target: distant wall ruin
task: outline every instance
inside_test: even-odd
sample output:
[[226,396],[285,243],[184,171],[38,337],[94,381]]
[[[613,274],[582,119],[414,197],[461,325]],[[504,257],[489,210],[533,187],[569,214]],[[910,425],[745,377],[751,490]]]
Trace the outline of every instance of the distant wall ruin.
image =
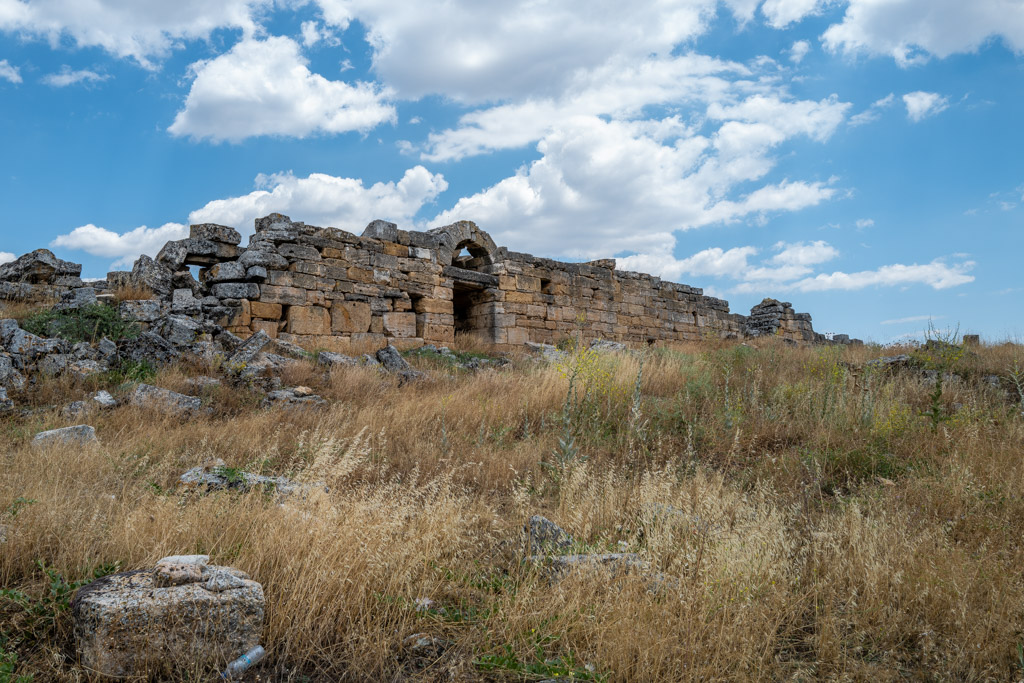
[[[468,333],[487,343],[512,347],[528,342],[551,343],[579,334],[586,340],[599,338],[636,344],[708,338],[745,338],[772,334],[802,344],[829,341],[812,330],[810,315],[795,313],[789,303],[766,299],[746,316],[730,313],[727,301],[704,295],[701,289],[669,282],[651,275],[616,270],[614,258],[577,264],[561,262],[499,248],[487,233],[468,220],[425,232],[400,230],[393,222],[373,221],[359,236],[339,229],[308,226],[278,213],[256,220],[256,231],[243,249],[238,231],[214,224],[192,225],[189,239],[168,242],[154,259],[142,256],[131,272],[109,273],[106,285],[144,284],[163,301],[166,315],[209,319],[242,337],[262,330],[272,337],[309,347],[394,346],[409,348],[427,343],[452,344],[457,333]],[[188,268],[198,267],[198,280]]]

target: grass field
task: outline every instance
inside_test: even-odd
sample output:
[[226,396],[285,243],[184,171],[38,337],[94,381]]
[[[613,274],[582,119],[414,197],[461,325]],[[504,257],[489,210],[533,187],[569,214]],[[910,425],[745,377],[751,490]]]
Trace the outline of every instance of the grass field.
[[[1010,681],[1024,677],[1024,416],[1024,347],[1012,344],[924,349],[793,348],[771,339],[745,344],[718,342],[652,349],[640,355],[575,352],[556,365],[514,356],[511,368],[473,372],[452,369],[440,357],[413,354],[409,359],[429,377],[405,386],[368,368],[348,368],[326,375],[310,361],[288,371],[285,385],[307,385],[331,402],[322,410],[264,410],[254,389],[224,385],[205,392],[210,414],[184,420],[125,406],[88,417],[100,440],[96,447],[34,448],[29,443],[37,431],[81,422],[62,418],[59,406],[122,380],[112,376],[80,384],[46,379],[16,400],[38,411],[0,419],[0,521],[7,537],[0,550],[0,681],[89,681],[75,661],[67,599],[76,584],[102,572],[147,567],[169,553],[209,553],[215,563],[239,567],[263,584],[266,595],[265,662],[249,679],[284,681],[385,680],[899,680]],[[579,552],[636,551],[650,569],[622,574],[582,570],[557,581],[522,560],[520,529],[530,514],[544,514],[572,534]],[[175,486],[182,471],[215,458],[248,471],[328,483],[330,492],[279,500],[265,492],[201,494]],[[175,390],[211,368],[187,365],[160,370],[149,382]],[[902,351],[912,353],[917,367],[893,373],[864,366],[866,360]],[[437,646],[412,650],[402,642],[420,632]],[[937,385],[922,370],[956,373]],[[184,667],[182,681],[210,678]]]

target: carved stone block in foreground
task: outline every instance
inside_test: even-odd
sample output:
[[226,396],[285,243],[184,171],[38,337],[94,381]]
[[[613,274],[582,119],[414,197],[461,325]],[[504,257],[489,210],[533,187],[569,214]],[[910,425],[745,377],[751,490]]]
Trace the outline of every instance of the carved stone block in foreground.
[[[81,664],[91,671],[114,677],[138,676],[175,670],[182,672],[217,670],[259,643],[264,615],[264,597],[261,585],[239,570],[202,564],[183,570],[179,563],[162,563],[154,570],[140,570],[115,574],[97,580],[80,589],[72,602],[76,643]],[[168,580],[172,576],[179,580],[184,575],[188,581]]]

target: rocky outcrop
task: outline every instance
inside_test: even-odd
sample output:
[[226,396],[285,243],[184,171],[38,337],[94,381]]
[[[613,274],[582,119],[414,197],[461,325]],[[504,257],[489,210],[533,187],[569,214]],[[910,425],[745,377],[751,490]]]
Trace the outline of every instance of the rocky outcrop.
[[141,677],[167,675],[177,669],[193,672],[200,667],[215,671],[258,644],[262,633],[264,613],[264,597],[262,586],[240,570],[208,564],[208,556],[175,556],[162,559],[154,568],[109,575],[80,588],[71,602],[78,658],[86,669],[111,677]]

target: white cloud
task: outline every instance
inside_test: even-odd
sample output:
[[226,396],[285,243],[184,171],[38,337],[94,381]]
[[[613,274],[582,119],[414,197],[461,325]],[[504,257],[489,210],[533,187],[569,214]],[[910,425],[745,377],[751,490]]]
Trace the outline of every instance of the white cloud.
[[789,51],[789,60],[796,64],[800,64],[811,48],[811,46],[809,42],[805,40],[800,40],[795,42],[794,42]]
[[769,24],[776,28],[785,28],[790,24],[801,20],[805,17],[816,12],[819,6],[819,0],[766,0],[761,7],[761,11],[767,19]]
[[520,147],[540,139],[576,117],[608,115],[617,119],[628,119],[641,113],[645,106],[671,103],[676,106],[690,103],[705,106],[708,102],[724,100],[732,101],[741,95],[729,79],[750,76],[750,70],[745,66],[700,55],[690,54],[672,58],[643,60],[638,63],[614,63],[578,75],[558,97],[530,97],[524,100],[473,111],[461,117],[456,128],[430,134],[423,158],[432,161],[455,160],[493,150]]
[[9,262],[13,261],[17,258],[13,253],[7,252],[0,252],[0,264]]
[[461,219],[473,220],[510,248],[551,255],[599,257],[627,251],[648,254],[672,250],[675,231],[771,212],[795,210],[820,203],[835,193],[826,183],[784,182],[761,186],[740,197],[725,199],[738,182],[760,178],[773,164],[762,159],[763,145],[744,156],[738,152],[728,159],[716,149],[716,141],[692,133],[676,118],[641,122],[607,121],[597,117],[578,117],[544,137],[537,147],[543,156],[502,181],[460,201],[451,209],[442,213],[431,223],[442,224]]
[[937,114],[948,108],[948,99],[936,93],[932,93],[920,91],[904,94],[903,100],[907,110],[908,119],[916,123],[927,117]]
[[323,42],[330,46],[336,46],[340,45],[340,39],[330,30],[326,27],[321,27],[317,21],[306,21],[301,24],[301,32],[303,45],[308,48],[317,44]]
[[90,83],[101,82],[108,79],[110,75],[102,75],[90,70],[72,70],[69,66],[63,65],[60,72],[46,75],[41,79],[43,83],[55,87],[64,87],[83,82]]
[[213,3],[202,0],[177,0],[171,3],[164,0],[93,0],[86,2],[75,0],[0,0],[0,30],[15,32],[23,36],[44,38],[56,47],[65,36],[71,38],[78,47],[99,47],[119,57],[132,58],[145,68],[155,68],[154,60],[165,57],[185,40],[205,39],[217,28],[241,29],[247,36],[258,29],[253,14],[272,5],[271,0],[224,0]]
[[359,233],[372,220],[378,218],[392,221],[408,227],[421,207],[434,199],[448,187],[441,174],[432,174],[420,165],[407,170],[399,182],[378,183],[366,188],[360,179],[334,177],[324,174],[312,174],[305,178],[297,178],[289,172],[256,178],[258,189],[246,195],[211,201],[188,216],[191,223],[215,222],[236,227],[244,234],[252,234],[255,218],[274,212],[284,213],[309,224],[342,228]]
[[[357,19],[367,28],[375,72],[404,98],[416,99],[428,94],[441,94],[463,102],[482,102],[516,98],[553,96],[562,91],[580,72],[594,69],[613,60],[640,61],[651,56],[666,58],[678,45],[703,33],[715,15],[719,0],[667,0],[656,3],[625,3],[618,0],[592,0],[583,12],[576,0],[552,0],[541,3],[523,0],[484,4],[473,0],[427,0],[411,4],[402,0],[317,0],[328,23],[342,27]],[[738,15],[750,12],[752,2],[736,0],[728,4]]]
[[19,68],[12,65],[5,59],[0,61],[0,80],[6,80],[12,83],[17,84],[21,83],[22,79]]
[[878,269],[849,273],[839,271],[829,274],[820,274],[789,284],[791,288],[800,291],[857,290],[873,286],[898,286],[916,284],[925,284],[937,290],[945,289],[975,281],[973,276],[967,273],[976,265],[972,260],[948,265],[941,259],[937,259],[927,264],[915,264],[911,265],[897,264],[883,266]]
[[891,93],[886,96],[876,101],[865,111],[850,117],[849,124],[852,126],[858,126],[873,122],[879,119],[881,115],[881,110],[888,108],[895,102],[895,95]]
[[875,226],[875,220],[868,218],[864,219],[860,219],[856,220],[855,225],[857,229],[864,229]]
[[710,248],[683,259],[675,259],[669,251],[656,254],[640,254],[617,258],[616,263],[617,269],[655,274],[669,280],[678,281],[685,276],[702,276],[723,277],[748,270],[748,259],[759,251],[751,245],[724,250],[718,247]]
[[1009,48],[1019,53],[1024,51],[1024,4],[1017,0],[893,0],[884,2],[877,0],[850,0],[842,21],[829,27],[822,36],[825,46],[832,51],[890,55],[902,66],[924,62],[932,55],[943,58],[955,53],[974,51],[991,38],[1001,37]]
[[912,316],[895,319],[885,320],[880,322],[881,325],[886,325],[901,324],[921,322],[940,319],[946,317],[942,315],[937,316],[927,315],[918,315],[916,316]]
[[239,141],[248,137],[266,135],[282,135],[302,138],[313,134],[368,130],[382,123],[396,121],[395,109],[384,101],[389,93],[372,84],[332,81],[310,71],[295,42],[288,37],[270,37],[264,40],[243,40],[222,56],[192,64],[191,69],[195,76],[183,110],[178,113],[168,130],[174,135],[217,141]]
[[130,267],[140,254],[155,256],[167,241],[188,237],[188,226],[176,223],[168,223],[156,228],[141,226],[124,233],[120,233],[90,224],[78,227],[67,234],[60,235],[51,242],[49,246],[80,250],[93,255],[112,258],[117,257],[111,267]]

